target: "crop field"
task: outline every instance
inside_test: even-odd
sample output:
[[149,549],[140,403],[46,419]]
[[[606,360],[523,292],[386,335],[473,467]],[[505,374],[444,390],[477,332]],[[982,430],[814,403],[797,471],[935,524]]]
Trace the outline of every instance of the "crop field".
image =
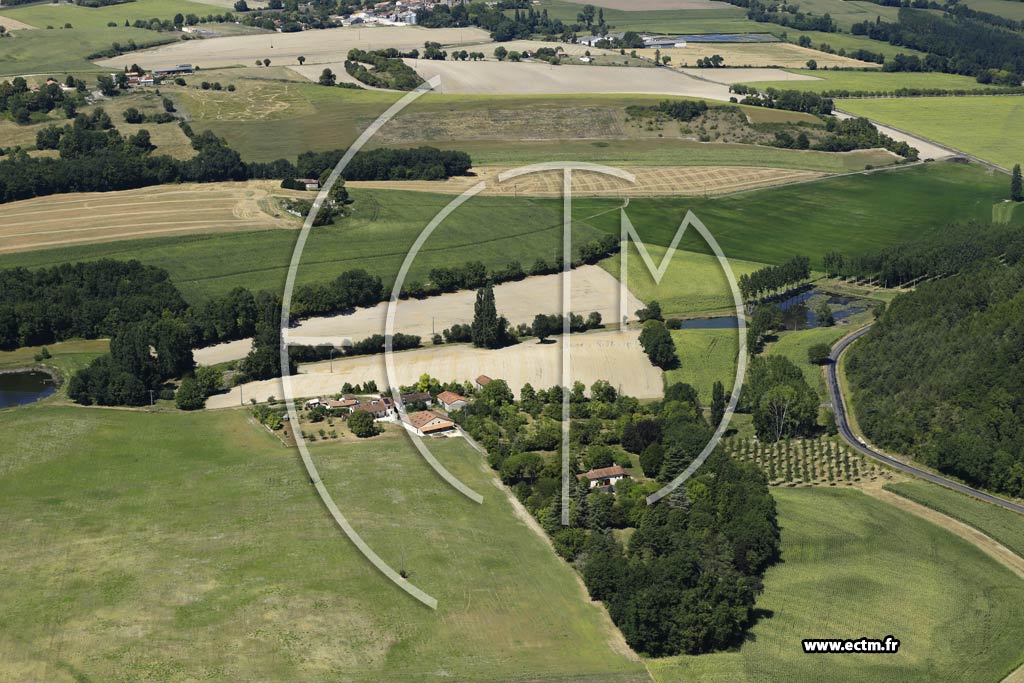
[[4,219],[0,227],[0,254],[60,247],[73,249],[74,245],[180,234],[197,234],[214,232],[249,231],[300,227],[300,221],[278,207],[274,198],[278,196],[296,196],[300,193],[282,191],[274,181],[252,181],[244,183],[181,184],[102,193],[70,193],[52,197],[42,197],[6,204],[3,213]]
[[[761,617],[739,651],[647,661],[657,683],[699,683],[717,681],[770,683],[799,680],[938,682],[1000,681],[1024,660],[1020,647],[1024,632],[1019,616],[1024,608],[1024,582],[969,543],[935,525],[852,489],[823,487],[773,489],[782,529],[782,562],[767,570],[764,593],[757,599]],[[898,654],[867,656],[807,656],[799,645],[802,638],[883,638],[890,633],[902,642]],[[934,558],[956,558],[955,562],[938,561]]]
[[1024,557],[1024,519],[1021,515],[946,488],[938,486],[922,480],[914,480],[886,485],[887,490],[961,521],[979,530],[1002,544],[1018,555]]
[[[790,73],[817,80],[809,80],[805,79],[755,82],[749,82],[759,89],[773,88],[817,92],[836,90],[890,92],[903,88],[965,90],[988,89],[996,86],[979,84],[973,77],[935,72],[836,71],[812,70],[801,68],[789,69]],[[851,100],[843,100],[836,105],[840,108],[846,109]],[[914,99],[913,103],[924,102],[920,99]]]
[[[777,42],[738,44],[710,43],[697,43],[691,42],[684,48],[660,48],[660,55],[671,57],[670,66],[677,68],[684,66],[695,67],[698,59],[707,58],[717,54],[723,57],[725,65],[731,67],[804,67],[808,60],[814,59],[820,67],[833,66],[848,68],[858,68],[877,67],[876,65],[799,46],[791,43]],[[654,60],[656,54],[656,49],[639,49],[637,54]]]
[[[90,54],[110,47],[113,42],[124,44],[133,39],[140,46],[178,40],[180,33],[164,33],[124,26],[124,21],[151,18],[170,19],[177,13],[193,13],[203,16],[220,11],[214,7],[185,0],[136,0],[130,4],[91,8],[66,3],[58,4],[41,3],[3,8],[3,16],[41,30],[20,31],[11,38],[0,41],[0,76],[46,73],[60,74],[70,72],[78,73],[104,71],[85,59]],[[114,22],[118,26],[108,27],[108,22]],[[71,24],[72,28],[64,28],[65,24]]]
[[[679,250],[674,253],[660,282],[656,282],[643,261],[635,245],[631,241],[628,247],[628,273],[627,282],[629,290],[643,302],[658,301],[664,315],[688,317],[731,309],[735,313],[735,303],[724,272],[717,258],[712,255]],[[730,259],[729,263],[736,278],[760,268],[765,264]],[[621,255],[617,254],[602,261],[600,265],[618,280],[621,270]],[[667,247],[653,244],[645,246],[656,267],[662,263],[667,251]],[[682,219],[681,215],[676,221],[676,227]]]
[[[60,248],[0,256],[0,267],[26,266],[31,267],[102,258],[135,259],[165,268],[188,300],[197,301],[224,294],[237,286],[281,292],[298,232],[290,230],[265,230],[156,238]],[[562,208],[559,200],[492,197],[477,197],[469,201],[438,227],[421,251],[407,277],[424,282],[433,267],[459,265],[476,259],[493,269],[517,259],[526,268],[542,257],[552,264],[562,248]],[[413,192],[353,190],[355,214],[333,226],[319,227],[311,232],[298,273],[298,283],[327,281],[350,269],[363,268],[381,276],[388,288],[417,236],[452,197]],[[580,217],[574,226],[575,244],[583,244],[601,234]]]
[[[614,196],[627,197],[690,195],[712,196],[753,189],[813,180],[822,176],[819,172],[790,169],[691,166],[687,167],[664,167],[625,167],[620,169],[635,174],[635,182],[596,172],[582,170],[574,172],[572,178],[573,196],[586,197]],[[563,192],[563,175],[561,170],[544,171],[500,182],[497,176],[508,168],[482,166],[473,168],[474,176],[452,178],[446,181],[353,181],[347,185],[354,188],[389,189],[460,194],[481,182],[488,183],[482,194],[500,196],[560,197]]]
[[[1024,138],[1019,134],[1021,117],[1024,113],[1024,96],[1009,96],[989,97],[977,96],[973,97],[944,97],[917,99],[906,98],[858,100],[844,100],[841,107],[849,112],[900,128],[1008,168],[1024,159]],[[984,120],[986,125],[976,125],[979,120]]]
[[489,41],[489,33],[476,28],[428,29],[411,26],[378,26],[369,28],[351,27],[287,33],[276,33],[230,36],[216,39],[175,43],[148,50],[128,53],[111,59],[99,60],[97,64],[110,68],[120,67],[126,61],[150,69],[181,63],[190,63],[205,69],[240,65],[249,67],[258,59],[270,58],[273,65],[281,66],[298,65],[297,57],[304,56],[308,63],[335,62],[353,48],[371,50],[391,47],[401,49],[422,48],[425,41],[453,44],[477,43]]
[[[472,322],[476,295],[474,291],[465,290],[422,299],[401,299],[396,307],[395,331],[420,336],[427,345],[433,335],[455,324],[468,324]],[[552,298],[552,292],[561,292],[561,273],[529,277],[522,280],[502,283],[493,287],[498,311],[514,325],[531,324],[538,313],[559,314],[560,298]],[[384,334],[388,304],[382,303],[374,307],[358,309],[349,314],[309,318],[297,324],[289,333],[291,339],[307,337],[313,345],[330,338],[337,345],[344,338],[359,340],[378,334]],[[598,266],[582,266],[571,271],[570,290],[572,299],[571,310],[585,316],[594,311],[599,312],[606,323],[615,323],[620,320],[619,282]],[[251,348],[251,340],[245,339],[199,349],[194,352],[196,362],[208,365],[243,358]],[[625,313],[630,316],[643,305],[635,296],[629,296]]]
[[685,330],[672,330],[671,335],[676,347],[679,366],[665,373],[665,381],[668,385],[679,382],[689,384],[697,389],[700,400],[704,406],[710,405],[714,381],[720,381],[728,395],[732,390],[736,373],[736,363],[738,355],[738,335],[736,329],[687,329]]
[[86,409],[40,405],[0,413],[5,442],[0,449],[0,509],[5,531],[0,537],[0,598],[6,608],[0,634],[0,679],[62,682],[123,680],[436,681],[440,670],[457,680],[518,681],[528,672],[545,680],[607,683],[648,680],[642,664],[631,657],[600,607],[588,601],[577,578],[536,533],[519,520],[492,475],[462,440],[445,440],[432,448],[444,465],[485,497],[483,506],[466,500],[437,478],[404,437],[382,437],[353,446],[318,445],[313,452],[326,484],[363,538],[388,562],[409,572],[410,579],[439,600],[437,612],[419,605],[377,573],[339,531],[318,500],[297,457],[240,411],[192,414]]
[[[498,350],[481,349],[462,344],[447,344],[403,351],[394,355],[397,385],[415,384],[424,373],[444,381],[470,381],[481,374],[504,379],[515,394],[528,382],[536,388],[562,385],[561,338],[541,344],[532,339]],[[581,381],[589,388],[596,380],[605,379],[625,394],[644,399],[660,398],[663,394],[662,372],[652,365],[639,343],[639,332],[614,330],[573,334],[570,339],[571,381]],[[339,393],[346,382],[357,384],[373,380],[380,387],[392,386],[387,380],[384,355],[356,356],[300,366],[298,374],[290,378],[292,396],[311,397]],[[273,379],[248,383],[209,398],[206,405],[208,409],[231,408],[251,400],[266,401],[271,397],[281,398],[285,395],[281,379]]]
[[466,62],[415,60],[406,60],[426,81],[436,76],[441,78],[440,92],[447,94],[478,94],[529,95],[575,93],[579,94],[600,93],[639,93],[699,97],[727,102],[730,96],[728,89],[720,85],[699,80],[670,69],[646,69],[589,65],[570,68],[566,65],[554,66],[546,63],[485,61],[481,62]]
[[[681,8],[676,4],[669,8],[656,8],[646,3],[635,3],[628,0],[605,0],[605,3],[614,2],[618,8],[604,8],[605,21],[613,27],[612,31],[646,31],[668,33],[763,33],[779,28],[747,19],[743,9],[716,2],[706,5],[707,9],[699,8]],[[576,23],[582,5],[574,0],[541,0],[539,9],[548,11],[549,16],[571,23]],[[669,0],[657,0],[661,5]]]
[[[669,245],[686,211],[691,209],[713,234],[728,258],[764,263],[779,263],[797,253],[810,256],[813,268],[821,268],[821,255],[833,249],[850,255],[896,243],[929,227],[939,228],[952,222],[972,220],[991,221],[993,205],[1003,200],[1008,190],[1008,178],[978,165],[935,163],[888,171],[823,179],[807,184],[763,190],[720,198],[672,198],[631,200],[627,212],[635,228],[648,244]],[[596,215],[615,206],[610,200],[581,198],[573,204],[578,216],[592,216],[589,222],[600,229],[620,235],[618,211]],[[698,234],[686,234],[680,244],[683,249],[711,253]]]

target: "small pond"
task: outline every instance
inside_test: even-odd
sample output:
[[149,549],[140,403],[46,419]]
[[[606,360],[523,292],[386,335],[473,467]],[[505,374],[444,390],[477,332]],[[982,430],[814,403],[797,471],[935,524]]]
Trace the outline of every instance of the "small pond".
[[23,405],[31,403],[51,395],[56,389],[56,385],[50,375],[44,372],[36,371],[21,371],[0,375],[0,408]]
[[722,316],[724,317],[701,318],[682,320],[671,320],[669,326],[672,329],[736,329],[738,326],[736,316]]

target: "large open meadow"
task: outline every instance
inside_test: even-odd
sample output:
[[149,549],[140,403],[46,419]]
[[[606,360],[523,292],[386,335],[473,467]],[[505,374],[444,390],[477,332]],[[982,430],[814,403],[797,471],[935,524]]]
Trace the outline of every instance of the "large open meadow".
[[[765,591],[757,601],[762,616],[738,652],[647,661],[657,683],[728,681],[732,683],[813,680],[979,683],[1001,680],[1024,661],[1020,646],[1024,632],[1019,616],[1024,608],[1024,582],[969,543],[939,527],[853,489],[806,488],[798,489],[774,488],[782,531],[782,561],[765,574]],[[803,638],[882,638],[891,634],[902,642],[897,655],[805,655],[800,645]]]
[[1020,136],[1020,123],[1024,110],[1024,96],[1004,96],[994,97],[977,96],[973,97],[956,97],[843,100],[840,105],[843,110],[903,129],[994,163],[1008,169],[1024,160],[1024,136]]
[[600,608],[587,600],[579,580],[538,535],[518,519],[494,477],[462,440],[444,440],[432,449],[445,466],[485,497],[482,506],[465,499],[436,476],[401,434],[349,446],[315,445],[312,452],[325,483],[362,537],[389,563],[408,572],[411,581],[438,599],[438,611],[426,609],[377,573],[340,532],[318,500],[295,453],[239,411],[189,414],[37,406],[0,411],[4,443],[0,448],[0,553],[0,598],[5,606],[0,632],[0,678],[15,681],[325,681],[520,681],[530,679],[610,682],[647,680],[642,664],[631,657]]
[[[769,24],[758,23],[747,19],[744,9],[717,2],[700,3],[697,7],[691,0],[682,5],[677,2],[659,2],[652,4],[646,0],[631,2],[627,0],[615,0],[613,4],[606,0],[602,3],[592,3],[603,6],[605,21],[616,31],[637,31],[693,33],[767,33],[780,28]],[[540,0],[540,10],[547,10],[550,17],[560,19],[568,23],[575,23],[583,4],[572,0]]]

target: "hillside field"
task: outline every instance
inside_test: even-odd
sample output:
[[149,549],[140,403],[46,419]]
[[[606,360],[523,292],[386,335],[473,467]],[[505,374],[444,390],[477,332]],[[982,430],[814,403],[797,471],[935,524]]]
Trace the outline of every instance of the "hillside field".
[[0,412],[5,442],[0,448],[0,516],[6,523],[0,541],[0,598],[6,606],[0,636],[0,679],[63,682],[93,680],[435,681],[442,675],[453,680],[512,681],[526,677],[606,683],[647,680],[643,665],[630,657],[602,611],[587,600],[578,579],[538,535],[520,522],[478,455],[459,440],[442,440],[433,450],[446,467],[485,497],[483,506],[470,502],[438,479],[402,435],[383,436],[354,446],[316,445],[311,449],[325,482],[364,539],[392,565],[407,569],[413,582],[440,601],[436,612],[423,607],[378,574],[334,525],[315,494],[295,453],[238,411],[186,414],[36,406]]
[[[754,82],[749,84],[761,90],[771,87],[783,90],[794,90],[816,92],[822,92],[834,90],[890,92],[903,88],[985,90],[996,86],[979,84],[973,77],[935,72],[834,71],[793,68],[787,70],[791,73],[819,80],[795,80]],[[837,108],[846,109],[851,100],[842,100],[836,104]],[[912,102],[919,103],[927,100],[916,99]]]
[[[888,681],[940,683],[1000,681],[1024,661],[1020,646],[1024,632],[1019,616],[1024,608],[1024,583],[973,545],[929,522],[910,515],[855,490],[823,488],[774,488],[782,531],[782,562],[768,570],[758,606],[762,616],[738,652],[647,661],[657,683],[699,683],[717,681],[770,683],[799,680]],[[799,642],[805,638],[882,638],[891,634],[902,642],[897,655],[805,656]]]
[[719,381],[723,384],[727,397],[732,390],[736,373],[736,365],[738,346],[738,335],[736,329],[688,329],[686,330],[672,330],[671,335],[676,347],[680,367],[665,372],[665,382],[670,385],[679,382],[689,384],[695,388],[703,405],[710,405],[714,381]]
[[[663,9],[664,3],[654,5],[644,1],[638,3],[617,0],[614,9],[607,1],[595,4],[604,5],[604,16],[607,23],[612,26],[614,31],[645,31],[667,33],[768,33],[781,28],[768,24],[762,24],[747,19],[743,9],[722,3],[701,3],[702,7],[694,7],[692,2],[686,2],[682,9],[677,2],[669,9]],[[582,4],[571,0],[540,0],[540,10],[546,9],[551,17],[560,19],[568,23],[575,23]]]
[[[941,227],[955,221],[991,221],[993,205],[1007,197],[1009,178],[977,165],[930,163],[902,169],[824,179],[808,184],[777,188],[712,199],[692,198],[632,199],[627,212],[637,231],[648,244],[669,245],[687,210],[692,210],[716,238],[728,258],[764,263],[779,263],[799,253],[811,257],[812,267],[821,268],[821,255],[833,249],[850,255],[896,243],[925,229]],[[615,208],[608,199],[578,199],[573,204],[579,216],[595,216],[589,223],[618,235],[621,227],[617,210],[597,216],[601,208]],[[695,230],[686,234],[679,245],[684,249],[711,253]]]
[[886,488],[890,491],[966,523],[991,537],[1024,558],[1024,516],[957,492],[922,480],[915,480],[890,484]]
[[841,108],[854,114],[867,117],[933,140],[1007,168],[1024,160],[1024,138],[1020,134],[1020,122],[1024,112],[1024,96],[1006,96],[992,97],[977,96],[973,97],[956,97],[843,100]]

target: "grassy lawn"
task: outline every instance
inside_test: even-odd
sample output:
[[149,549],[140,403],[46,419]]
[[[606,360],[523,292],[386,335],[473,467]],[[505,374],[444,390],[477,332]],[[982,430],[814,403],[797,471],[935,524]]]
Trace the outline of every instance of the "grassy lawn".
[[[627,212],[638,233],[650,244],[669,245],[686,211],[691,209],[710,230],[729,258],[764,263],[778,263],[797,254],[809,255],[813,267],[820,268],[822,254],[834,249],[850,255],[897,243],[921,231],[971,219],[991,221],[993,205],[1006,197],[1009,179],[976,165],[937,163],[878,173],[831,178],[805,184],[746,193],[716,199],[688,198],[632,199]],[[609,200],[575,199],[574,206],[578,216],[592,216],[617,205]],[[615,234],[621,233],[618,210],[590,220],[593,225]],[[684,236],[680,244],[683,248],[706,253],[710,251],[695,231]]]
[[[980,84],[972,77],[934,72],[922,72],[836,71],[797,69],[786,69],[790,72],[813,77],[822,80],[761,82],[749,84],[761,90],[771,87],[780,89],[819,92],[834,90],[891,92],[901,88],[942,89],[988,89],[994,86]],[[848,101],[844,100],[836,106],[846,110]]]
[[727,395],[732,389],[735,377],[738,348],[738,335],[736,329],[690,329],[688,330],[672,330],[671,334],[677,350],[680,366],[665,373],[666,384],[680,382],[690,384],[698,391],[701,402],[705,405],[710,405],[713,382],[721,381]]
[[911,481],[888,484],[886,489],[938,511],[972,526],[1001,543],[1016,554],[1024,556],[1024,517],[1018,514],[949,489],[921,480],[916,479]]
[[[1021,649],[1024,627],[1019,617],[1024,609],[1024,582],[976,548],[945,530],[852,489],[774,489],[781,525],[783,562],[768,570],[758,608],[767,612],[739,651],[694,657],[680,657],[647,662],[657,683],[728,681],[769,683],[807,680],[933,682],[998,682],[1024,660]],[[883,638],[890,633],[902,642],[898,654],[854,656],[807,656],[801,649],[802,638]]]
[[[630,242],[627,286],[630,291],[644,302],[657,300],[666,316],[691,316],[731,308],[735,311],[735,303],[724,272],[715,256],[686,251],[676,251],[660,283],[656,283],[634,245]],[[736,278],[761,268],[764,264],[732,260],[730,265]],[[620,254],[604,259],[600,265],[618,279],[620,275]],[[646,249],[657,267],[664,258],[667,248],[657,245],[652,245]]]
[[[110,47],[114,41],[124,45],[133,39],[140,47],[178,39],[179,33],[165,33],[123,26],[126,19],[131,23],[138,19],[171,19],[177,13],[194,13],[200,16],[222,13],[223,9],[184,0],[134,0],[131,4],[92,8],[66,4],[36,4],[2,8],[1,14],[39,29],[14,31],[14,37],[0,41],[0,76],[20,74],[82,72],[101,72],[105,70],[85,60],[87,55]],[[108,22],[115,22],[117,27],[107,27]],[[72,25],[71,29],[61,28],[68,23]]]
[[[1009,96],[989,97],[970,97],[908,98],[852,100],[843,101],[841,105],[844,110],[920,135],[1008,168],[1024,159],[1024,138],[1019,133],[1019,126],[1024,110],[1024,96]],[[985,125],[978,125],[978,121],[984,121]]]
[[[178,287],[191,302],[223,294],[236,286],[281,291],[298,232],[287,229],[137,240],[70,247],[7,255],[0,259],[0,268],[21,265],[33,267],[106,257],[138,260],[168,269]],[[304,251],[298,283],[331,280],[346,269],[363,268],[381,276],[389,286],[418,234],[453,197],[426,193],[353,189],[356,213],[334,226],[313,229]],[[540,257],[552,262],[561,251],[562,225],[561,201],[479,197],[470,200],[438,227],[422,249],[409,274],[409,280],[425,280],[432,268],[480,260],[490,267],[503,266],[516,259],[527,269]],[[577,221],[575,244],[582,244],[599,234],[583,220]]]
[[610,628],[586,598],[570,568],[516,518],[476,453],[456,439],[438,444],[434,453],[460,477],[486,497],[481,507],[465,499],[439,480],[404,438],[385,438],[353,446],[314,446],[326,483],[365,540],[389,562],[408,569],[412,581],[439,599],[438,611],[427,610],[382,578],[337,529],[315,495],[295,454],[237,411],[189,414],[31,406],[0,414],[5,441],[0,450],[0,517],[6,521],[0,541],[0,597],[5,607],[0,626],[0,678],[5,680],[90,681],[435,681],[439,678],[466,681],[579,680],[605,683],[648,679],[641,665],[613,652],[608,643]]

